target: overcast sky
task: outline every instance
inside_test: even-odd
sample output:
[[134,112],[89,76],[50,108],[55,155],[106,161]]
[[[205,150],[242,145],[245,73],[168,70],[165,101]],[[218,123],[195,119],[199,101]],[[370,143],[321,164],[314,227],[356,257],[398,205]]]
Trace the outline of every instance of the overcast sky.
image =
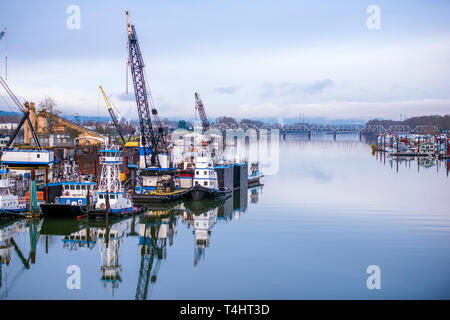
[[[75,113],[96,116],[108,115],[97,86],[102,86],[122,115],[128,118],[137,116],[131,80],[129,86],[129,95],[125,95],[126,27],[125,10],[129,10],[136,28],[144,58],[149,84],[161,117],[192,117],[194,113],[194,91],[199,91],[210,118],[224,115],[236,117],[297,117],[304,112],[305,117],[352,118],[368,119],[378,117],[398,119],[401,113],[411,116],[429,114],[450,114],[450,1],[389,0],[385,1],[293,0],[237,0],[217,1],[213,0],[109,1],[90,0],[54,1],[38,1],[2,0],[0,11],[0,28],[7,26],[8,83],[19,98],[39,101],[45,94],[58,101],[58,108],[68,115]],[[66,11],[70,5],[78,5],[81,10],[80,29],[69,30],[65,24],[70,15]],[[368,29],[365,21],[372,15],[366,12],[369,5],[377,5],[381,11],[380,30]],[[5,38],[0,43],[0,75],[5,76]],[[10,110],[4,99],[0,99],[2,110]]]

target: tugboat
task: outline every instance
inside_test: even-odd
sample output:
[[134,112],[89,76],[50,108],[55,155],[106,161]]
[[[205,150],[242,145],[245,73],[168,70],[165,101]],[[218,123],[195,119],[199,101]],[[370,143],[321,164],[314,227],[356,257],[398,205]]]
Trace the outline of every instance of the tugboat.
[[232,189],[227,188],[219,188],[218,183],[217,174],[214,168],[213,162],[207,157],[202,155],[196,158],[195,167],[194,180],[193,182],[194,184],[189,193],[190,197],[195,201],[200,201],[206,199],[223,199],[231,196]]
[[248,177],[248,186],[251,187],[255,186],[260,185],[260,179],[264,176],[259,170],[259,163],[257,162],[253,162],[251,165],[250,172],[251,172],[249,176]]
[[176,185],[176,181],[177,177],[173,177],[168,175],[163,175],[160,180],[156,182],[156,188],[149,193],[140,194],[136,193],[132,194],[132,198],[135,202],[140,203],[161,203],[174,201],[182,199],[189,193],[189,189],[182,189]]
[[67,181],[65,182],[56,183],[53,185],[60,185],[61,189],[61,194],[59,198],[55,198],[55,203],[45,203],[40,204],[41,210],[44,217],[78,217],[85,216],[87,208],[95,200],[95,190],[96,182],[87,182]]
[[120,180],[120,169],[119,167],[122,162],[119,149],[114,147],[108,149],[100,150],[101,154],[100,161],[102,168],[99,187],[96,196],[95,209],[89,211],[89,216],[100,217],[105,217],[109,215],[121,217],[144,211],[145,206],[133,206],[133,202],[130,194],[125,192]]
[[12,194],[10,189],[14,184],[11,178],[10,173],[7,166],[2,165],[0,168],[0,216],[15,216],[19,215],[27,210],[26,202],[24,198],[16,195]]

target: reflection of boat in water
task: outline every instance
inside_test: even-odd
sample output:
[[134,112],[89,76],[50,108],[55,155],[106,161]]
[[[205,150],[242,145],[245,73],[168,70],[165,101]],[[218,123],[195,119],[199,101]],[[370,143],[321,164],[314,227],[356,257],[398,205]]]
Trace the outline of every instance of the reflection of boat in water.
[[435,166],[436,162],[434,158],[418,158],[418,161],[419,165],[423,167],[428,168]]
[[73,219],[57,218],[48,219],[50,218],[44,218],[43,221],[40,234],[45,235],[60,235],[64,236],[72,234],[81,230],[84,226],[83,222],[74,218]]
[[121,274],[122,267],[119,261],[120,253],[120,247],[125,236],[130,236],[138,235],[134,232],[135,226],[135,217],[122,218],[112,217],[111,219],[93,220],[88,220],[84,221],[83,229],[67,235],[63,238],[64,248],[72,251],[76,251],[80,248],[86,248],[93,249],[97,244],[99,249],[102,263],[100,270],[102,283],[105,288],[110,284],[114,295],[114,289],[118,288],[119,284],[122,280]]
[[225,222],[230,221],[233,219],[239,219],[241,213],[245,211],[247,207],[248,189],[238,189],[233,192],[231,198],[212,201],[205,200],[200,202],[196,201],[186,201],[184,205],[188,213],[183,215],[183,220],[187,223],[188,227],[193,226],[195,238],[194,259],[194,267],[197,267],[201,259],[204,259],[206,250],[209,246],[212,229],[217,222]]
[[256,187],[249,188],[250,192],[250,199],[251,203],[255,204],[258,203],[259,199],[259,195],[262,194],[263,186],[264,185],[260,185],[258,186],[254,186]]
[[215,200],[206,200],[199,202],[201,201],[185,201],[184,204],[185,208],[189,210],[191,213],[196,214],[200,214],[204,213],[208,211],[219,207],[227,201],[224,199],[217,199]]
[[105,228],[97,228],[96,233],[96,239],[98,243],[101,256],[102,264],[100,269],[101,275],[101,279],[105,288],[109,282],[113,290],[118,287],[119,284],[122,280],[120,273],[122,271],[122,267],[119,262],[120,250],[122,239],[125,236],[130,224],[130,218],[111,225],[109,225]]
[[194,214],[193,216],[194,224],[193,222],[195,238],[194,261],[194,267],[198,266],[199,261],[205,257],[205,251],[208,246],[210,241],[211,231],[217,220],[218,206],[205,212],[201,213]]

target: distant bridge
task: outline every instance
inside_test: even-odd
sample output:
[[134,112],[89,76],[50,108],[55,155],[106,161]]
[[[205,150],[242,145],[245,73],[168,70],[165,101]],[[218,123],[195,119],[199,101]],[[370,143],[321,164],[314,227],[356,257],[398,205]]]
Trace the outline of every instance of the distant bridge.
[[345,124],[341,125],[319,124],[302,124],[280,125],[282,124],[265,125],[260,128],[253,124],[248,123],[244,123],[238,126],[228,126],[222,123],[212,126],[215,128],[224,131],[228,129],[240,129],[244,130],[253,129],[257,131],[263,129],[270,130],[277,129],[286,132],[298,132],[311,134],[311,132],[328,133],[338,134],[339,133],[379,134],[394,133],[409,133],[426,134],[439,132],[439,129],[433,125],[427,125],[417,126],[413,128],[407,125],[392,125],[386,128],[382,125],[351,125]]
[[386,128],[382,125],[324,125],[314,124],[312,125],[302,124],[292,125],[287,125],[283,126],[283,130],[289,131],[304,132],[311,133],[309,132],[338,133],[358,133],[362,134],[369,133],[376,133],[380,134],[391,133],[414,133],[423,134],[439,132],[439,129],[435,126],[428,125],[418,126],[412,128],[407,125],[392,125]]

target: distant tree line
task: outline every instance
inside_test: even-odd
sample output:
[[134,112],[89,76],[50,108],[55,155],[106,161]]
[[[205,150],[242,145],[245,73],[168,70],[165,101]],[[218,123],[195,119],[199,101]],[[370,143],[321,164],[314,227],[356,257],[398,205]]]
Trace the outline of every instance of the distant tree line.
[[436,115],[421,116],[409,118],[403,121],[385,120],[380,120],[376,119],[368,121],[366,125],[382,125],[386,128],[392,125],[407,125],[412,128],[419,126],[430,126],[434,125],[441,130],[450,130],[450,114],[442,116]]
[[260,128],[265,124],[264,122],[259,120],[243,119],[242,120],[238,122],[238,121],[231,117],[228,117],[224,116],[222,117],[218,117],[216,120],[216,124],[221,124],[221,123],[226,125],[229,127],[238,127],[239,125],[248,124],[254,125],[258,128]]

